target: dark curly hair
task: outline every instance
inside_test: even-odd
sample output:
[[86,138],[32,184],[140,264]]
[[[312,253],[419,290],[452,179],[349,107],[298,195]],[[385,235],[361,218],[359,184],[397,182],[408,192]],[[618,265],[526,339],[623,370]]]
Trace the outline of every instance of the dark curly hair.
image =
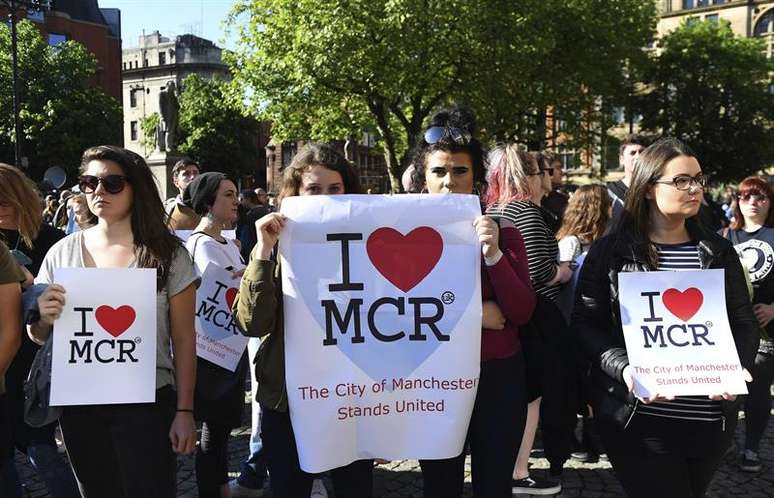
[[458,128],[468,133],[472,137],[466,145],[458,144],[449,138],[445,138],[434,144],[428,144],[425,140],[423,131],[414,150],[412,163],[414,168],[411,178],[411,192],[420,192],[425,186],[425,173],[427,157],[434,152],[440,150],[452,153],[465,152],[471,157],[474,180],[475,184],[484,184],[486,177],[486,167],[484,161],[484,154],[482,146],[476,137],[477,127],[475,114],[469,109],[458,105],[449,108],[443,109],[435,113],[428,124],[427,128],[438,127]]

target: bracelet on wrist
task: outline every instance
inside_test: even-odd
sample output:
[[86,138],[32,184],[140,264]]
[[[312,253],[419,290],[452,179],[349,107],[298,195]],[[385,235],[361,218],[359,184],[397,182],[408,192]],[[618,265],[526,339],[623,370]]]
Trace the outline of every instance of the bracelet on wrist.
[[176,412],[180,412],[193,413],[193,409],[176,409]]

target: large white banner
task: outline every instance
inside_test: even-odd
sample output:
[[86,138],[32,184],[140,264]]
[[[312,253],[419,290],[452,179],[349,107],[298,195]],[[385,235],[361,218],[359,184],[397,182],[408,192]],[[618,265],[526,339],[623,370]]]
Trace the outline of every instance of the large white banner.
[[653,392],[663,396],[707,395],[724,393],[747,394],[747,388],[726,313],[724,271],[718,270],[636,272],[619,274],[620,310],[627,352],[635,383],[635,395],[650,398]]
[[402,459],[409,458],[438,459],[457,456],[462,450],[479,379],[481,330],[480,247],[472,222],[480,213],[479,201],[472,195],[351,195],[294,197],[283,199],[282,211],[289,219],[279,243],[284,303],[286,378],[290,411],[302,469],[308,472],[320,472],[366,458]]
[[154,402],[156,387],[156,337],[157,333],[156,312],[156,269],[145,269],[56,268],[54,272],[54,282],[63,286],[66,291],[64,309],[59,319],[54,321],[50,404],[54,406]]
[[196,317],[197,351],[198,356],[231,371],[235,371],[247,345],[249,338],[241,334],[233,320],[231,307],[239,289],[240,279],[234,278],[232,272],[219,267],[213,263],[209,263],[202,275],[201,282],[197,290]]

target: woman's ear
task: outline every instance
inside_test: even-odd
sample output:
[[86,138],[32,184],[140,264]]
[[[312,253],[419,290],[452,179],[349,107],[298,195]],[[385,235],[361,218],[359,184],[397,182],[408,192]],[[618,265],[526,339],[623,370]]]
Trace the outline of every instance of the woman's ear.
[[645,197],[646,199],[651,200],[655,198],[655,194],[654,191],[655,185],[650,183],[645,192]]

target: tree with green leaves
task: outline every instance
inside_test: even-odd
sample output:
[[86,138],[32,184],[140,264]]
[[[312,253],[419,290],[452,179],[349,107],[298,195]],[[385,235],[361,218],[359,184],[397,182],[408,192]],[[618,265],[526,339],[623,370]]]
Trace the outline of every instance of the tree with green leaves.
[[[63,167],[71,178],[76,176],[82,152],[88,147],[103,144],[120,144],[122,140],[122,111],[119,103],[92,84],[97,67],[96,57],[74,40],[50,47],[32,23],[25,20],[18,24],[19,75],[20,81],[20,114],[23,132],[23,155],[29,159],[28,175],[39,180],[46,168],[56,165]],[[12,81],[10,29],[4,24],[0,24],[0,114],[0,161],[12,163],[14,132],[12,105]]]
[[736,36],[728,23],[701,22],[691,25],[685,24],[661,39],[659,43],[659,52],[653,55],[652,62],[644,77],[648,90],[639,100],[639,109],[643,117],[641,125],[644,129],[685,140],[695,151],[705,172],[711,173],[717,181],[737,180],[756,172],[774,162],[774,96],[770,90],[774,65],[765,55],[765,47],[762,40]]
[[398,179],[410,160],[409,152],[419,137],[428,116],[441,106],[456,101],[471,105],[478,114],[484,139],[514,138],[540,145],[545,141],[546,110],[552,106],[580,120],[597,97],[620,93],[627,62],[638,57],[650,37],[656,20],[654,4],[637,0],[520,0],[367,0],[238,0],[230,24],[238,30],[237,49],[229,58],[235,89],[250,99],[252,110],[273,123],[273,135],[281,140],[296,139],[330,140],[359,135],[365,128],[379,133],[394,190],[400,189]]
[[259,159],[259,148],[257,143],[259,131],[259,122],[253,117],[248,115],[241,101],[233,98],[232,94],[228,89],[228,82],[218,79],[208,80],[194,74],[183,80],[179,99],[181,139],[177,150],[196,159],[204,170],[216,170],[236,176],[247,175],[261,175],[262,171],[256,171]]

